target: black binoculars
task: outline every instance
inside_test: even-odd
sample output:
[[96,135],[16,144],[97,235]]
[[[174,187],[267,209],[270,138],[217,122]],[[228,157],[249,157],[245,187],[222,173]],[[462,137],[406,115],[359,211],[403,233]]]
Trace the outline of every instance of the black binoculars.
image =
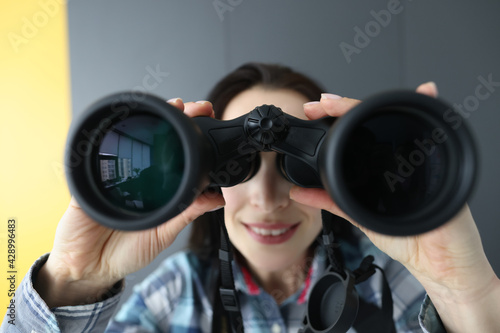
[[125,230],[147,229],[161,224],[182,212],[206,189],[233,186],[250,179],[259,169],[259,152],[277,151],[277,168],[288,181],[303,187],[324,188],[341,209],[358,223],[374,231],[391,235],[411,235],[426,232],[446,222],[460,210],[471,193],[477,170],[476,150],[471,133],[464,122],[451,122],[457,114],[444,101],[413,92],[397,90],[375,95],[363,101],[342,117],[327,117],[316,120],[302,120],[285,113],[277,106],[263,105],[238,118],[226,121],[205,117],[190,118],[160,98],[149,94],[119,93],[104,98],[95,103],[73,122],[69,133],[65,161],[68,184],[72,193],[89,216],[105,226]]

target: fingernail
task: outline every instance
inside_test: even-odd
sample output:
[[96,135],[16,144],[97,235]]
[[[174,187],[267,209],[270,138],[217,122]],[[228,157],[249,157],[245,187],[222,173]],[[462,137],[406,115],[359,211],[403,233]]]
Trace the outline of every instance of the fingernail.
[[322,99],[331,99],[333,100],[342,99],[342,97],[338,95],[334,94],[326,93],[322,93],[321,96]]
[[315,105],[321,103],[318,101],[313,101],[305,103],[304,102],[304,106]]
[[435,82],[433,81],[428,81],[430,82],[425,83],[430,86],[437,91],[437,86]]
[[179,98],[172,98],[168,100],[167,99],[167,103],[175,103],[179,100],[182,100]]
[[220,205],[218,206],[213,209],[208,211],[209,212],[213,212],[218,210],[224,207],[224,205]]
[[202,104],[211,103],[209,101],[201,100],[200,101],[196,101],[196,103],[200,104],[204,105]]

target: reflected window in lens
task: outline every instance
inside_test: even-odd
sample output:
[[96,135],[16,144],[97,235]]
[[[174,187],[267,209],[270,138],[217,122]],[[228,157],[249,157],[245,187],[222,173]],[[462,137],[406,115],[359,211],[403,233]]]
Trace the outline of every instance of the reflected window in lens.
[[131,116],[124,120],[117,122],[105,135],[100,145],[97,166],[98,172],[96,173],[103,195],[115,205],[130,211],[141,212],[148,212],[165,205],[175,194],[182,179],[184,168],[184,156],[181,143],[178,135],[171,125],[161,118],[151,115],[140,114]]

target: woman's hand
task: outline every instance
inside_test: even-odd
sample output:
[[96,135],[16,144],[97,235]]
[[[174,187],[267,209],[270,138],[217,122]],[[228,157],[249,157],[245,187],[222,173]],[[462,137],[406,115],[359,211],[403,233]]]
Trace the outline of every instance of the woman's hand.
[[[50,307],[91,303],[97,301],[117,282],[129,274],[146,266],[162,251],[172,244],[176,237],[191,221],[208,211],[224,204],[224,198],[219,194],[210,193],[199,196],[186,210],[168,222],[151,229],[131,232],[110,229],[99,224],[86,215],[74,198],[70,203],[57,228],[53,248],[47,261],[39,272],[35,282],[35,288]],[[184,104],[180,98],[168,101],[190,117],[199,116],[213,116],[212,104],[208,102],[188,103]]]
[[[406,237],[395,237],[379,234],[360,226],[341,210],[324,190],[295,187],[291,191],[291,197],[298,202],[326,210],[345,218],[361,229],[378,248],[405,266],[422,284],[431,298],[449,332],[500,332],[499,316],[492,312],[500,307],[500,283],[484,253],[477,228],[467,206],[462,209],[451,221],[436,229],[421,235]],[[304,107],[307,116],[311,119],[317,119],[324,116],[342,116],[361,101],[328,94],[324,94],[319,103],[308,103]],[[431,82],[417,87],[417,92],[437,97],[437,90],[435,84]]]

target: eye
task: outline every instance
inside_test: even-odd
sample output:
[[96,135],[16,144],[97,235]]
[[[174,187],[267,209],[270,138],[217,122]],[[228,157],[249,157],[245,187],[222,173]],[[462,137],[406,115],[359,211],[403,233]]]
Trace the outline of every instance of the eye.
[[287,174],[284,168],[284,160],[286,156],[285,154],[278,153],[276,156],[276,161],[275,159],[276,165],[276,167],[281,176],[284,178],[288,181],[292,182],[287,175]]
[[255,153],[245,156],[245,158],[246,162],[249,163],[249,171],[247,177],[241,182],[245,182],[251,179],[258,171],[260,167],[261,163],[261,158],[260,153]]
[[304,187],[315,188],[319,188],[323,187],[321,181],[319,174],[310,166],[305,162],[297,158],[293,157],[289,155],[279,154],[276,160],[278,170],[282,174],[284,178],[293,183],[299,186]]

